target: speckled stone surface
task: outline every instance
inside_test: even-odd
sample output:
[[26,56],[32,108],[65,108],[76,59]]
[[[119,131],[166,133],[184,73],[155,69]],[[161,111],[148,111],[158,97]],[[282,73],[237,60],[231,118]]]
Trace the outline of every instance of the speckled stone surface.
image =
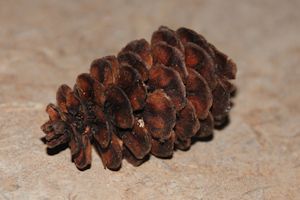
[[[14,1],[0,0],[0,7],[0,199],[154,199],[300,199],[300,91],[300,1],[261,0],[247,1],[234,0],[222,1],[197,0],[149,1],[79,1],[63,1],[59,0],[45,1],[32,0]],[[194,29],[202,34],[212,43],[232,57],[238,65],[238,92],[231,115],[231,123],[223,131],[216,131],[213,141],[195,143],[188,152],[176,151],[172,159],[162,160],[152,156],[150,160],[138,168],[133,167],[124,161],[120,171],[114,172],[103,169],[100,159],[93,151],[93,161],[91,169],[82,172],[77,169],[70,159],[70,153],[67,149],[53,156],[47,154],[45,146],[40,139],[43,135],[39,127],[47,118],[44,108],[48,102],[53,102],[56,90],[61,83],[73,85],[77,74],[87,71],[92,60],[98,57],[116,53],[129,41],[140,38],[150,39],[152,33],[160,25],[166,25],[174,29],[184,26]]]

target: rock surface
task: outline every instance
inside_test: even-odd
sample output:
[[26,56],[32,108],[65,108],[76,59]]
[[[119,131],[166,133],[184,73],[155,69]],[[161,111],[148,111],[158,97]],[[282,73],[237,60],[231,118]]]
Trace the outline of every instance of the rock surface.
[[[300,24],[299,1],[266,0],[244,1],[233,0],[227,1],[192,0],[186,1],[177,0],[171,1],[115,1],[64,1],[56,0],[50,1],[20,0],[10,1],[0,0],[0,175],[0,199],[241,199],[300,199],[300,97],[299,93],[300,87]],[[48,155],[44,145],[40,139],[43,135],[39,127],[47,118],[44,108],[48,102],[53,102],[56,90],[61,83],[73,85],[77,74],[87,71],[92,60],[98,57],[116,53],[129,41],[144,37],[149,40],[152,32],[160,25],[166,25],[174,29],[183,26],[196,30],[235,60],[238,65],[238,92],[231,115],[231,123],[223,131],[217,131],[212,141],[195,143],[188,152],[177,151],[171,159],[164,160],[153,157],[138,169],[123,161],[123,166],[119,172],[104,170],[100,160],[94,150],[92,168],[83,172],[78,170],[70,160],[69,148],[54,156]]]

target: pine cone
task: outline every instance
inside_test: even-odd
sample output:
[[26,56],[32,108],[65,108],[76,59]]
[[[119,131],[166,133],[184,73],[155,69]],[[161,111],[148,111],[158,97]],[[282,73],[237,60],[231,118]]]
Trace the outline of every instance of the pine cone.
[[226,122],[231,105],[230,99],[236,87],[228,80],[236,78],[236,66],[233,61],[205,40],[204,37],[189,29],[183,28],[174,31],[166,27],[161,27],[152,34],[151,45],[144,39],[132,41],[120,51],[117,57],[109,56],[98,59],[92,62],[89,74],[85,73],[78,76],[73,90],[67,85],[60,86],[56,95],[57,105],[49,104],[46,109],[50,119],[41,127],[46,134],[45,138],[48,148],[54,148],[63,144],[69,144],[73,161],[78,169],[84,169],[91,164],[91,146],[93,145],[101,157],[104,167],[114,170],[120,168],[123,157],[129,162],[136,166],[144,162],[150,153],[158,157],[172,157],[174,148],[185,150],[190,147],[192,138],[212,136],[214,127],[220,126]]

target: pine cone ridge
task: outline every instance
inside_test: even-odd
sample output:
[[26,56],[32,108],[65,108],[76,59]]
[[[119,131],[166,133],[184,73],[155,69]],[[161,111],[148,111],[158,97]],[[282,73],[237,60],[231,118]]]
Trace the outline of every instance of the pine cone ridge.
[[211,44],[207,42],[205,38],[192,30],[185,28],[180,28],[175,31],[163,26],[153,33],[150,45],[145,39],[135,40],[129,43],[115,56],[107,56],[93,61],[89,73],[80,74],[77,78],[73,89],[66,85],[61,85],[56,94],[56,105],[50,104],[45,108],[50,118],[41,128],[46,135],[45,140],[49,149],[68,143],[71,153],[72,159],[78,169],[86,169],[91,163],[91,148],[94,147],[100,156],[104,166],[112,170],[120,169],[123,157],[136,167],[149,158],[149,154],[159,157],[167,158],[172,156],[174,149],[187,150],[191,145],[191,139],[212,136],[214,127],[221,127],[228,118],[231,105],[231,99],[236,87],[229,81],[235,78],[237,69],[235,63]]

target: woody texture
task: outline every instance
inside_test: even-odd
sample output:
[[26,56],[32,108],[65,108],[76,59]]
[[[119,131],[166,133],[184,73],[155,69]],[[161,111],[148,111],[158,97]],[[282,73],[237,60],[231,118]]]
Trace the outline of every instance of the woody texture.
[[157,157],[168,158],[172,156],[174,149],[186,150],[190,148],[193,139],[211,137],[214,129],[224,126],[228,120],[228,115],[232,104],[231,99],[236,89],[230,81],[236,77],[236,64],[199,34],[192,30],[185,28],[180,28],[174,31],[166,27],[160,27],[152,36],[150,44],[144,39],[129,42],[116,56],[107,56],[94,60],[91,64],[89,73],[84,73],[79,75],[73,88],[66,85],[61,85],[56,94],[56,104],[50,104],[45,108],[50,118],[41,128],[45,134],[44,140],[50,150],[66,144],[70,148],[72,159],[78,169],[83,170],[88,168],[91,163],[91,154],[93,146],[103,162],[104,167],[113,170],[119,170],[123,158],[135,166],[142,164],[151,154]]

